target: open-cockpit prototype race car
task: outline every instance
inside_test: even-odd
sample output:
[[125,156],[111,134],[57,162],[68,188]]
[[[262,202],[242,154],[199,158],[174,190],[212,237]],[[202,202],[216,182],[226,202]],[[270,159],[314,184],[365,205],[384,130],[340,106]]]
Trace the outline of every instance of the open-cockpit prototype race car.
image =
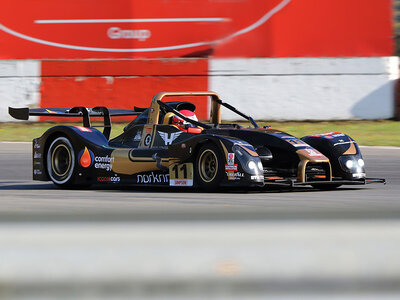
[[[342,133],[334,132],[306,136],[300,139],[281,131],[266,126],[260,129],[254,120],[223,101],[213,92],[160,92],[153,97],[149,108],[121,109],[109,109],[105,107],[87,108],[83,107],[38,109],[20,108],[9,108],[10,115],[17,119],[28,120],[29,116],[83,117],[83,126],[70,126],[58,125],[49,129],[40,137],[33,140],[33,180],[52,181],[59,186],[106,184],[160,186],[188,186],[209,189],[225,186],[251,187],[269,185],[297,186],[308,185],[322,189],[331,189],[344,185],[366,184],[376,182],[385,183],[384,179],[366,178],[364,162],[358,146],[352,138]],[[206,124],[184,115],[184,111],[195,112],[196,106],[189,102],[162,102],[168,97],[180,97],[209,96],[211,100],[210,120]],[[111,123],[110,116],[138,116],[126,126],[122,134],[110,140]],[[249,121],[253,125],[247,129],[238,124],[221,123],[221,105]],[[102,132],[91,126],[90,116],[104,118],[104,128]],[[181,126],[177,126],[172,120],[177,117],[181,122]]]

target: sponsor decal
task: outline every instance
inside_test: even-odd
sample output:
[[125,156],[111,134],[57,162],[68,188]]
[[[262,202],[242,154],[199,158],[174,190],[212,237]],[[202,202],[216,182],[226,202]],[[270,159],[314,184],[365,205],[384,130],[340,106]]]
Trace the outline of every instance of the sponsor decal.
[[141,139],[141,135],[142,137],[141,131],[138,131],[135,136],[134,139],[134,141],[140,141]]
[[163,140],[165,144],[166,145],[170,145],[183,133],[182,131],[176,132],[174,132],[169,135],[168,133],[164,132],[162,132],[158,131],[158,133]]
[[83,132],[92,132],[92,130],[88,128],[80,126],[74,126],[74,127]]
[[191,179],[171,179],[170,182],[170,186],[193,186],[193,180]]
[[252,175],[251,178],[251,180],[255,180],[259,181],[264,180],[264,176],[262,175]]
[[34,149],[40,149],[41,148],[40,144],[35,141],[34,145]]
[[328,161],[328,158],[326,157],[321,153],[317,150],[310,147],[306,148],[304,148],[296,151],[296,153],[300,154],[307,157],[311,159],[317,159],[321,160]]
[[225,171],[237,171],[238,167],[238,165],[236,164],[232,165],[226,164],[225,167]]
[[34,152],[34,159],[40,159],[42,155],[40,154],[42,153]]
[[169,174],[159,174],[152,172],[149,174],[139,174],[135,175],[137,176],[136,182],[139,183],[151,184],[162,183],[168,183],[169,181]]
[[146,29],[133,30],[129,29],[122,29],[118,27],[110,27],[107,31],[107,36],[111,39],[136,39],[140,41],[146,41],[151,35],[151,31]]
[[353,176],[351,177],[358,178],[364,178],[366,175],[366,173],[355,173],[351,175]]
[[34,169],[33,171],[34,175],[42,175],[42,171],[37,169]]
[[244,173],[240,172],[226,172],[227,176],[228,176],[228,180],[239,180],[245,176]]
[[144,130],[145,134],[151,134],[152,132],[152,127],[145,127]]
[[299,147],[308,146],[305,142],[295,137],[291,136],[282,136],[281,138],[295,147]]
[[105,176],[103,177],[97,177],[97,181],[100,182],[106,182],[119,183],[120,181],[120,177],[116,176],[113,177],[109,176]]
[[321,156],[322,154],[316,150],[310,148],[306,148],[304,149],[309,155],[310,156]]
[[174,164],[170,165],[169,170],[169,175],[170,180],[169,182],[170,186],[192,186],[193,184],[193,164],[191,163],[185,163],[181,164]]
[[228,157],[227,162],[228,165],[234,165],[235,155],[234,153],[228,153]]
[[111,171],[112,169],[112,165],[114,161],[114,157],[110,157],[107,155],[105,156],[97,156],[94,158],[95,162],[94,167],[97,169],[104,169],[107,171]]
[[332,139],[338,137],[344,137],[345,135],[345,134],[337,132],[328,132],[330,133],[325,133],[313,135],[310,136],[315,137],[323,137],[328,139]]
[[340,133],[338,132],[327,132],[329,133],[324,133],[312,135],[309,136],[316,137],[321,137],[328,136]]
[[85,148],[79,152],[81,153],[78,154],[80,165],[84,168],[86,168],[91,167],[94,161],[94,155],[92,151],[90,150],[85,146]]
[[152,139],[151,134],[147,134],[146,138],[145,136],[144,145],[146,146],[150,145]]

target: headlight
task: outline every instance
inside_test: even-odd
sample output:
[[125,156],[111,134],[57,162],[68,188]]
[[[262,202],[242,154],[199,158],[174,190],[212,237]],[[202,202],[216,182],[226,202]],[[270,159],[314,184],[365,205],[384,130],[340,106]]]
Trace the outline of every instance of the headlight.
[[255,157],[250,155],[247,151],[240,146],[235,144],[232,148],[232,150],[236,153],[236,157],[237,157],[244,171],[249,174],[254,175],[262,174],[263,172],[263,168],[262,163],[259,157]]
[[[360,153],[356,155],[344,155],[338,158],[341,166],[341,168],[344,172],[349,173],[355,174],[356,173],[365,174],[365,166],[364,168],[365,163]],[[355,176],[352,177],[355,178]]]
[[348,169],[351,169],[353,167],[354,163],[352,160],[347,160],[345,164]]
[[359,167],[363,167],[365,164],[363,159],[358,159],[358,163]]
[[252,160],[251,159],[248,163],[248,165],[249,169],[254,170],[258,167],[257,166],[256,163]]

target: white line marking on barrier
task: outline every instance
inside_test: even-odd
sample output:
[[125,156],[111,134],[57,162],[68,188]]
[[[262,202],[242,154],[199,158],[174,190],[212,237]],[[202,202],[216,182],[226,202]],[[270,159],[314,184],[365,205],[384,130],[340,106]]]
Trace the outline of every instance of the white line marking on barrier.
[[218,40],[185,44],[180,45],[168,46],[164,47],[144,48],[133,48],[129,49],[117,48],[102,48],[88,47],[58,43],[44,40],[28,36],[24,34],[15,31],[7,27],[0,23],[0,29],[11,35],[33,42],[50,46],[69,49],[78,50],[101,52],[126,52],[130,53],[147,52],[152,52],[174,50],[184,49],[197,47],[202,46],[208,46],[216,44],[249,32],[257,28],[263,24],[271,18],[275,14],[284,8],[288,4],[292,1],[290,0],[284,0],[278,4],[278,5],[268,12],[261,18],[251,25],[228,36],[224,38]]
[[54,20],[35,20],[34,23],[41,24],[76,24],[111,23],[165,23],[188,22],[220,22],[229,21],[229,18],[216,17],[214,18],[160,18],[138,19],[76,19]]

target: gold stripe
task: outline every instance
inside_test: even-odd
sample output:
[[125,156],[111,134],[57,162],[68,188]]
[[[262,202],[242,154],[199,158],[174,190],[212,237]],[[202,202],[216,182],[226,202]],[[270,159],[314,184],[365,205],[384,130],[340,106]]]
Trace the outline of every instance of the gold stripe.
[[329,168],[328,169],[329,172],[328,177],[330,182],[332,179],[332,170],[330,162],[328,158],[326,157],[321,153],[314,149],[313,150],[317,152],[319,156],[310,156],[310,155],[305,149],[301,149],[295,152],[299,155],[299,157],[300,161],[298,167],[297,176],[297,180],[300,182],[306,182],[306,177],[305,173],[306,167],[309,162],[314,163],[324,163],[328,164]]
[[355,146],[353,142],[352,142],[349,148],[346,152],[343,153],[343,155],[352,155],[357,153],[356,147]]
[[[117,149],[112,152],[111,157],[113,158],[112,169],[115,173],[130,175],[143,172],[150,171],[159,171],[155,161],[150,159],[147,157],[134,157],[130,158],[130,149]],[[163,159],[161,165],[167,167],[169,166],[169,159]],[[131,160],[134,159],[134,161]]]
[[248,152],[251,156],[256,157],[260,156],[258,154],[258,153],[244,146],[241,146],[244,150]]
[[223,150],[225,154],[225,158],[226,158],[225,160],[227,163],[228,159],[228,152],[226,147],[221,140],[219,140],[223,149]]

